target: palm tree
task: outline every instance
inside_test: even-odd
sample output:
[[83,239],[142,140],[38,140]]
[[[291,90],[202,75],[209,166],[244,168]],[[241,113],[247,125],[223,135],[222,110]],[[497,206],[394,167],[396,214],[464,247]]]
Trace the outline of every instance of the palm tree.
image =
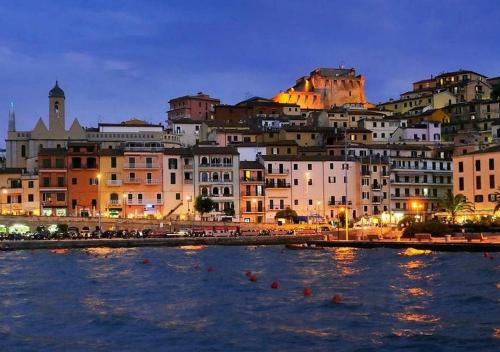
[[440,202],[440,206],[448,213],[450,214],[452,223],[455,223],[457,214],[461,212],[473,212],[474,208],[472,203],[467,201],[467,197],[462,194],[458,194],[454,195],[451,191],[449,191],[446,198]]

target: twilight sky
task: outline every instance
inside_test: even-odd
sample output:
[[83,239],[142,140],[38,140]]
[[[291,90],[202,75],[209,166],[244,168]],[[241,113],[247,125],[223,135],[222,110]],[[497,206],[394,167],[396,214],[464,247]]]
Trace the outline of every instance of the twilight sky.
[[15,103],[18,129],[32,129],[39,115],[47,121],[47,94],[57,78],[66,94],[67,125],[76,116],[84,126],[95,126],[98,120],[116,122],[132,117],[138,117],[153,122],[164,122],[168,99],[172,97],[204,91],[226,103],[233,103],[254,95],[270,97],[280,90],[291,86],[295,79],[317,67],[335,67],[342,64],[366,75],[366,90],[369,101],[378,103],[409,89],[412,81],[445,71],[468,68],[492,77],[500,75],[500,47],[498,39],[500,8],[498,1],[461,0],[373,1],[271,1],[230,0],[224,1],[125,1],[83,0],[62,1],[24,0],[0,2],[0,113],[2,124],[0,136],[3,145],[10,101]]

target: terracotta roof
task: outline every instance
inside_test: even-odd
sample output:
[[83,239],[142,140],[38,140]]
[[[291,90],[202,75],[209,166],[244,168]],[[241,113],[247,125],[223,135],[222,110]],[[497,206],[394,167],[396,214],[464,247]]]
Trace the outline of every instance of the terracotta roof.
[[201,146],[194,146],[192,150],[194,155],[205,154],[223,154],[240,155],[235,147],[231,147],[209,146],[205,147]]

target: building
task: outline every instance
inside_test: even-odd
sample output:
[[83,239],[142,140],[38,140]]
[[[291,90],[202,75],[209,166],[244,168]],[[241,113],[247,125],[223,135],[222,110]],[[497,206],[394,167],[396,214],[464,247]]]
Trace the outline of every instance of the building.
[[38,153],[38,158],[39,168],[38,172],[39,184],[41,215],[46,216],[65,216],[69,215],[68,210],[68,205],[67,150],[64,148],[41,148]]
[[342,106],[346,105],[365,106],[367,105],[364,89],[364,75],[356,75],[355,68],[346,69],[342,68],[318,68],[312,71],[309,75],[298,78],[293,86],[285,91],[279,93],[272,98],[276,102],[288,104],[295,104],[299,106],[303,109],[328,109],[334,106]]
[[274,224],[277,212],[289,208],[293,209],[305,221],[322,221],[330,221],[343,216],[346,204],[349,209],[349,218],[353,219],[360,215],[360,163],[350,158],[346,162],[345,158],[326,155],[322,156],[314,155],[293,156],[285,155],[265,155],[260,158],[260,162],[265,166],[265,201],[266,215],[265,222]]
[[[134,214],[132,210],[132,204],[127,204],[128,193],[127,192],[128,188],[125,182],[124,157],[124,153],[123,149],[111,148],[99,150],[99,175],[100,175],[98,187],[99,197],[98,196],[99,208],[104,216],[115,217],[127,217]],[[128,213],[127,208],[130,208]]]
[[197,145],[200,141],[200,131],[202,123],[201,121],[188,118],[178,118],[180,119],[169,120],[169,128],[172,134],[179,137],[179,141],[183,147],[187,147]]
[[276,118],[288,116],[291,117],[301,117],[302,112],[299,105],[291,103],[282,103],[260,97],[253,97],[232,105],[220,105],[215,107],[215,120],[230,122],[248,122],[260,118]]
[[213,98],[206,94],[200,92],[195,95],[188,95],[175,98],[169,100],[169,109],[167,113],[168,121],[186,118],[199,121],[210,120],[214,118],[215,107],[220,104],[220,100],[216,98]]
[[213,198],[215,205],[215,209],[211,216],[220,219],[225,216],[230,216],[236,219],[240,219],[240,199],[239,176],[239,155],[237,151],[234,147],[225,147],[197,146],[192,149],[194,157],[194,197],[200,196]]
[[474,215],[479,216],[489,216],[494,215],[494,209],[500,197],[498,193],[500,185],[500,146],[497,145],[483,150],[453,157],[453,194],[463,194],[473,205],[475,210]]
[[240,169],[240,212],[241,222],[262,223],[265,221],[265,188],[264,165],[257,161],[240,161],[239,169]]
[[98,194],[100,178],[99,163],[99,148],[97,144],[93,143],[73,143],[68,143],[66,156],[67,164],[67,173],[68,205],[69,203],[68,215],[77,216],[95,216],[102,209],[98,207]]
[[100,123],[97,128],[83,128],[76,118],[66,130],[66,97],[65,93],[56,81],[55,85],[49,92],[48,98],[49,102],[49,111],[48,128],[42,117],[38,120],[34,128],[30,131],[17,131],[15,121],[17,117],[12,107],[9,113],[8,130],[6,142],[6,167],[13,167],[26,168],[31,171],[36,170],[39,166],[37,162],[38,152],[41,148],[65,148],[69,142],[87,142],[98,143],[101,148],[116,148],[120,146],[126,141],[144,141],[159,142],[166,146],[180,146],[180,137],[165,130],[161,124],[151,124],[139,119],[132,119],[119,123]]

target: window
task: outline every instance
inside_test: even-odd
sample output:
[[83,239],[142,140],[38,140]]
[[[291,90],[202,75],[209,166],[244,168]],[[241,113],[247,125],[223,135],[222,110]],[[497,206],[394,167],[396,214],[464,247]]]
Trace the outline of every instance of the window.
[[489,170],[494,170],[494,160],[495,159],[491,158],[489,160]]
[[483,202],[483,195],[476,195],[474,198],[474,202],[479,203]]
[[73,177],[72,180],[72,185],[76,185],[77,183],[77,178]]
[[294,170],[298,170],[298,164],[294,163],[293,166]]
[[22,157],[26,157],[26,147],[27,146],[23,145],[21,147],[21,155]]
[[330,163],[330,169],[333,170],[334,168],[334,163]]
[[461,174],[463,171],[463,163],[461,160],[458,164],[458,170]]
[[172,184],[176,184],[176,175],[173,171],[170,175],[170,183]]
[[168,161],[168,168],[171,169],[177,169],[177,159],[175,158],[169,158]]
[[64,181],[64,177],[58,177],[57,180],[58,187],[63,187],[65,186]]
[[28,188],[34,188],[34,181],[29,181],[28,184]]
[[56,168],[60,168],[60,169],[64,168],[64,159],[62,159],[58,158],[57,160],[56,158]]
[[28,194],[28,202],[34,202],[34,195],[32,194]]
[[294,185],[297,186],[298,184],[298,179],[294,179]]
[[65,193],[57,193],[56,196],[57,201],[61,202],[65,201]]
[[481,171],[481,162],[480,160],[476,160],[475,163],[475,170],[477,171]]
[[117,162],[116,157],[111,157],[111,168],[116,168],[117,166]]
[[308,180],[308,185],[311,186],[312,184],[312,180],[310,177]]
[[308,170],[312,170],[312,164],[308,164]]
[[180,193],[176,193],[176,200],[180,200],[181,198],[181,194]]
[[489,175],[489,185],[491,189],[494,189],[495,187],[495,175]]
[[481,188],[481,176],[476,176],[476,189],[480,190]]

